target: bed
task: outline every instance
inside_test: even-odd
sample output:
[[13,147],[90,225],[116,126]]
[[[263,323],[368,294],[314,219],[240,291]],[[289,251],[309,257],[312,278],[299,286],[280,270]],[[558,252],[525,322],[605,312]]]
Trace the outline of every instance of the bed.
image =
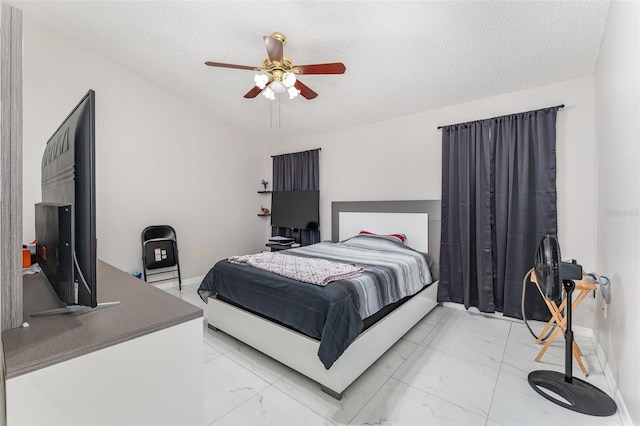
[[[352,237],[365,230],[380,234],[401,233],[407,235],[406,247],[394,249],[427,253],[430,262],[427,281],[421,284],[416,294],[409,297],[402,296],[375,315],[363,316],[363,303],[350,303],[356,296],[352,286],[340,287],[341,281],[322,287],[298,282],[259,269],[224,261],[218,262],[206,276],[199,290],[201,295],[206,295],[206,314],[209,327],[227,333],[279,361],[319,383],[322,390],[339,400],[346,388],[436,305],[440,222],[440,200],[435,200],[408,201],[332,202],[332,241],[339,242],[338,251],[345,248],[340,244],[370,247],[375,251],[379,245],[393,245],[384,238]],[[283,317],[278,317],[277,303],[291,311],[298,301],[288,299],[287,285],[297,285],[307,294],[298,312],[293,311]],[[323,243],[290,251],[288,258],[313,256],[316,251],[333,250],[330,243]],[[257,291],[261,306],[242,297],[247,288]],[[318,297],[318,305],[307,305],[313,297]],[[370,267],[364,266],[366,276]],[[269,302],[268,297],[274,297],[275,301]],[[329,257],[341,255],[333,254],[329,251]],[[297,323],[289,320],[297,317]]]

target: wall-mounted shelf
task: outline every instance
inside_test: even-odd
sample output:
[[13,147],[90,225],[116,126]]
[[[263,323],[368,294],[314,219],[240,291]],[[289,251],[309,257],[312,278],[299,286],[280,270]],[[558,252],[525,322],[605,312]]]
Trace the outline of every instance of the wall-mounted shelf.
[[[258,194],[271,194],[272,192],[273,191],[267,190],[257,190]],[[258,213],[257,216],[262,217],[268,217],[272,215],[269,213]]]

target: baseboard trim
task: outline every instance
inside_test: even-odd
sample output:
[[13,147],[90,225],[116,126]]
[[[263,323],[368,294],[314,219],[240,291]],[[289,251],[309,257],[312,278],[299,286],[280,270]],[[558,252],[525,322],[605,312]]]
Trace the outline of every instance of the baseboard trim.
[[616,380],[607,361],[606,355],[594,333],[592,340],[595,346],[597,357],[603,368],[607,384],[614,394],[613,397],[616,403],[620,417],[624,426],[633,426],[630,414],[628,410],[621,394],[618,389]]

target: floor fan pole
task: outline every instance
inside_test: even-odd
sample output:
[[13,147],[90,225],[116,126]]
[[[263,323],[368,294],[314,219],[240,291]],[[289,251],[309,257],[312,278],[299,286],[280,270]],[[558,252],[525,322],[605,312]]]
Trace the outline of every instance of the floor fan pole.
[[572,297],[575,286],[575,282],[571,280],[568,280],[563,282],[567,302],[566,309],[566,317],[567,319],[565,335],[565,382],[572,383],[573,379],[572,371],[573,359],[573,343],[574,339],[571,325],[572,323]]

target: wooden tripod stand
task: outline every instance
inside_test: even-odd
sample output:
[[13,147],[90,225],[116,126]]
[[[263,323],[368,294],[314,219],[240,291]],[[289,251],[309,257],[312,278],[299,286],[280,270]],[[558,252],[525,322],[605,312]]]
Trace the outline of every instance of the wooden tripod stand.
[[[534,270],[531,275],[531,281],[535,283],[538,290],[543,298],[551,313],[552,317],[547,324],[536,340],[536,344],[540,344],[553,325],[557,323],[557,326],[547,340],[534,360],[539,363],[543,356],[559,333],[565,333],[567,328],[567,318],[563,315],[567,302],[567,298],[565,297],[559,307],[552,301],[547,300],[536,278]],[[579,290],[579,294],[572,303],[572,310],[575,311],[578,306],[590,291],[598,290],[596,284],[587,282],[584,280],[575,281],[575,290]],[[575,339],[573,342],[573,355],[577,362],[582,372],[586,375],[588,374],[587,370],[582,360],[582,353]]]

